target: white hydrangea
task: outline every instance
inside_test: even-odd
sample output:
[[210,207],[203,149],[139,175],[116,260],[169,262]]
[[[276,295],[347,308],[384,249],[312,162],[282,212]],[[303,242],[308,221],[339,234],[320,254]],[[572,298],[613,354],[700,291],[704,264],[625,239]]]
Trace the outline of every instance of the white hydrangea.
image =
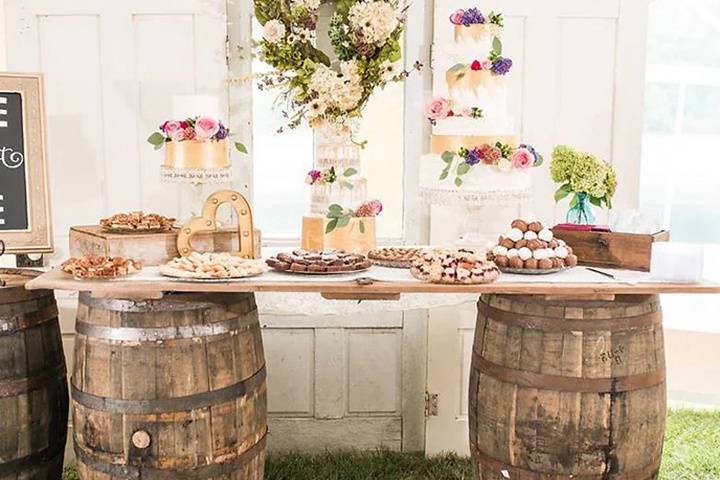
[[375,1],[371,0],[366,0],[357,3],[350,8],[349,15],[349,19],[352,30],[358,35],[364,43],[371,44],[380,45],[386,42],[398,26],[399,22],[395,10],[391,4],[382,0]]
[[322,64],[318,65],[310,80],[309,89],[317,94],[320,103],[325,106],[323,113],[327,109],[335,107],[345,112],[350,111],[356,108],[362,97],[363,90],[357,64],[354,60],[340,63],[340,73]]
[[270,20],[264,25],[263,38],[269,42],[274,44],[278,43],[285,38],[286,32],[286,27],[281,21],[277,20]]
[[393,62],[386,60],[380,65],[382,79],[387,82],[391,81],[400,74],[401,68],[401,62]]

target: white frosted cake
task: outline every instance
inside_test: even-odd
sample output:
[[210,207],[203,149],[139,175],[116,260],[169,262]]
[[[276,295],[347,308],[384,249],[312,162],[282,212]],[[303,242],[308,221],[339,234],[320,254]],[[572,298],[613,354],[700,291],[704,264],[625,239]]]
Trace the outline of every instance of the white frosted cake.
[[436,9],[437,23],[433,48],[433,98],[428,102],[426,114],[433,125],[431,152],[421,158],[420,181],[421,192],[430,203],[449,204],[460,202],[492,204],[503,204],[528,197],[531,190],[531,168],[542,164],[542,158],[532,147],[521,143],[515,134],[514,121],[508,110],[508,91],[506,79],[513,66],[512,60],[504,56],[502,42],[503,16],[493,12],[482,12],[478,9],[454,10],[439,5]]

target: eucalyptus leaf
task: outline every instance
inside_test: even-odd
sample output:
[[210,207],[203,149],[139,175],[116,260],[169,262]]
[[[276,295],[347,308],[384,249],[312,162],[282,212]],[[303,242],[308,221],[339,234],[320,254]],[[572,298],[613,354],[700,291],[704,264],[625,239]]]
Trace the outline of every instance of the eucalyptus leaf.
[[458,63],[450,68],[447,73],[453,74],[457,74],[466,70],[467,69],[467,65],[466,64]]
[[450,162],[451,164],[455,157],[455,155],[453,152],[447,151],[443,153],[441,157],[444,162],[449,164]]
[[156,149],[161,147],[165,142],[166,141],[164,135],[158,132],[155,132],[149,136],[147,140],[148,142],[149,143],[156,147]]
[[328,234],[335,230],[338,224],[339,220],[339,219],[335,218],[328,223],[326,227],[325,233]]
[[341,213],[343,211],[343,207],[338,204],[331,204],[328,208],[330,212],[337,212]]
[[239,142],[235,142],[235,147],[239,152],[244,154],[248,154],[248,151],[245,145]]
[[365,225],[363,220],[360,220],[359,225],[359,229],[361,234],[364,234],[365,232]]
[[440,181],[442,181],[448,178],[449,174],[449,169],[444,169],[439,178]]
[[502,55],[503,47],[502,42],[499,37],[495,37],[492,45],[494,53],[499,56]]
[[343,228],[347,226],[350,222],[350,216],[348,215],[344,215],[346,216],[343,216],[338,219],[337,228]]
[[460,176],[466,175],[471,169],[471,165],[467,163],[463,162],[458,165],[457,170],[457,175]]
[[345,170],[343,174],[346,177],[348,177],[356,175],[359,172],[354,168],[350,167]]
[[354,189],[354,185],[350,182],[348,181],[344,181],[342,184],[345,188],[350,190]]
[[463,181],[460,177],[456,177],[455,180],[455,184],[457,187],[461,187],[463,183]]

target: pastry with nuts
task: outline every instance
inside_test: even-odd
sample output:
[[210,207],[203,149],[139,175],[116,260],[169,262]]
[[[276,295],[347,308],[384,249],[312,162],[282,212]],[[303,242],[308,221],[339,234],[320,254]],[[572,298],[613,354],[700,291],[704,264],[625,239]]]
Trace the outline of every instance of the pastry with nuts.
[[411,268],[414,261],[422,254],[424,250],[419,248],[403,247],[388,247],[371,250],[368,254],[368,257],[373,265],[383,266],[393,268]]
[[159,271],[162,275],[175,278],[205,280],[236,279],[245,278],[260,275],[266,271],[265,265],[257,261],[246,259],[226,253],[203,253],[193,252],[190,256],[177,258],[159,267]]
[[369,259],[362,255],[347,253],[339,250],[319,251],[296,250],[291,252],[281,253],[266,260],[266,264],[275,270],[288,273],[326,275],[358,272],[368,270],[372,265]]
[[551,273],[574,267],[578,264],[578,259],[571,247],[562,240],[554,237],[553,232],[538,221],[527,221],[523,219],[517,219],[511,223],[511,229],[498,239],[498,243],[487,257],[496,263],[501,270],[510,273],[523,273],[530,274]]
[[114,257],[96,256],[91,254],[87,254],[80,258],[73,257],[65,261],[60,267],[61,271],[78,279],[111,279],[123,277],[142,271],[142,264],[138,261],[121,257]]
[[414,277],[425,282],[444,284],[482,284],[494,282],[500,275],[500,271],[495,264],[474,251],[461,249],[457,250],[445,249],[436,249],[422,254],[414,263],[411,272]]
[[155,213],[147,214],[141,212],[136,212],[115,214],[110,217],[101,219],[100,226],[104,232],[113,233],[162,233],[172,231],[176,219],[163,216]]

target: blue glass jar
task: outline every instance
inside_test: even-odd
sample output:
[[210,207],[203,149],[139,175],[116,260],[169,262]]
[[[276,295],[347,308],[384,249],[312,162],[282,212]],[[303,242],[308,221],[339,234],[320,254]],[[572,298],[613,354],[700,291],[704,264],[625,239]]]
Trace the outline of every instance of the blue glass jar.
[[594,225],[596,221],[596,217],[591,203],[589,197],[586,193],[576,193],[571,203],[571,206],[567,214],[566,221],[569,223],[581,225]]

